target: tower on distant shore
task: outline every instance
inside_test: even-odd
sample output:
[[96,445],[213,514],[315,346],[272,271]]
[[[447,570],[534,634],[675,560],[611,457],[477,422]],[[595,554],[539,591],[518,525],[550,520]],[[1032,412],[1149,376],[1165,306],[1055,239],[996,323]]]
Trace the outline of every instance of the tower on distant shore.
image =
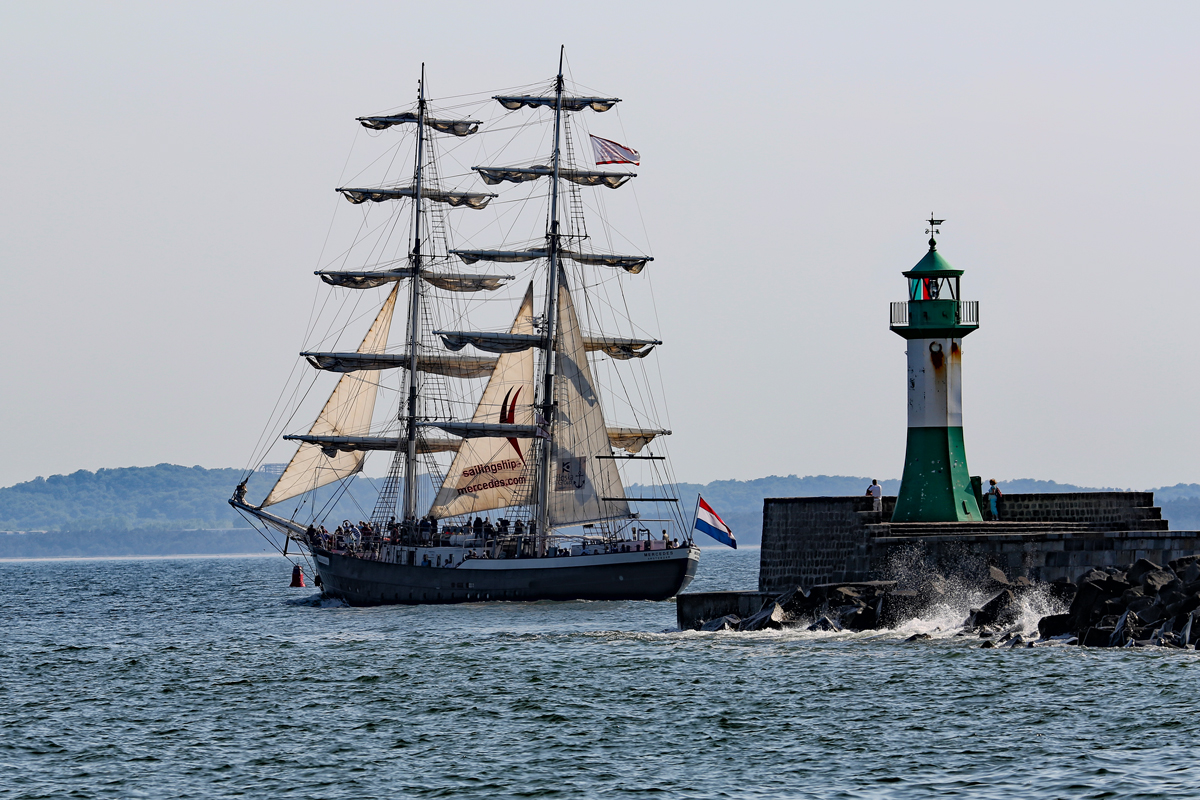
[[953,269],[937,251],[934,236],[943,221],[929,218],[929,252],[910,270],[903,273],[908,280],[908,301],[891,303],[891,330],[906,339],[908,368],[908,422],[906,459],[892,522],[951,522],[983,519],[969,477],[964,447],[961,408],[961,368],[962,338],[978,328],[978,301],[962,301],[960,291],[961,270]]

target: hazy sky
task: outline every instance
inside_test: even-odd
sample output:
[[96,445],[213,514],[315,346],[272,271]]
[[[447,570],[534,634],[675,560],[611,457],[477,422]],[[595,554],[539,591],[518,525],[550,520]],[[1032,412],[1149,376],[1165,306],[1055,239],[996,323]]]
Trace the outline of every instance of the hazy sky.
[[0,314],[6,365],[0,408],[7,422],[0,486],[74,469],[174,463],[215,467],[245,464],[302,342],[335,187],[358,129],[354,116],[411,103],[421,61],[441,97],[548,79],[564,43],[577,81],[623,98],[622,128],[644,159],[636,189],[649,234],[664,347],[657,353],[666,379],[676,475],[686,481],[813,473],[900,476],[906,421],[904,341],[888,331],[888,302],[906,297],[902,276],[926,251],[922,220],[932,211],[946,219],[939,251],[964,274],[964,296],[980,301],[981,328],[964,343],[964,420],[971,473],[1136,488],[1200,479],[1197,221],[1200,216],[1200,7],[1194,4],[1012,3],[509,3],[6,3],[0,6],[4,286]]

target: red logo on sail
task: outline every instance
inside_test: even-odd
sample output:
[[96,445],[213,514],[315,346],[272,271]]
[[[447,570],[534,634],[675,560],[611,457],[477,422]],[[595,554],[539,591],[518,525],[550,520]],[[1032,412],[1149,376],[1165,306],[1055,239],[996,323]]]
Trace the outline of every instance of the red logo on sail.
[[[506,394],[501,406],[500,415],[500,422],[503,424],[514,424],[515,418],[515,407],[522,387],[516,387],[516,395],[512,394],[514,388],[510,388]],[[525,460],[520,448],[517,438],[507,436],[507,440],[514,449],[523,462]],[[512,395],[511,400],[510,404],[510,395]]]

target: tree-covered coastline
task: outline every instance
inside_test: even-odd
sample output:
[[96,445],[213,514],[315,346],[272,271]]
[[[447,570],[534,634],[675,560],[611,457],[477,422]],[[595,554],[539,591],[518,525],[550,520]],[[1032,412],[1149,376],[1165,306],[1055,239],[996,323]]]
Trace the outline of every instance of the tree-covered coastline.
[[[271,548],[226,502],[244,473],[236,468],[210,469],[162,463],[152,467],[127,467],[49,476],[0,489],[0,531],[23,532],[0,535],[0,558],[70,556],[116,556],[260,552]],[[734,530],[740,544],[752,545],[760,542],[763,498],[771,497],[862,495],[870,481],[869,477],[788,475],[743,481],[731,480],[679,485],[677,494],[686,517],[690,518],[697,493],[702,494]],[[329,487],[317,493],[315,505],[330,508],[329,519],[369,517],[378,481],[358,477],[342,491]],[[1179,484],[1153,490],[1165,516],[1176,530],[1200,530],[1200,484]],[[1089,491],[1086,487],[1020,478],[1001,483],[1006,493]],[[271,475],[256,472],[249,479],[248,498],[261,501],[275,478]],[[880,480],[886,494],[896,494],[899,480]],[[653,488],[629,486],[630,495],[654,493]],[[296,517],[307,519],[307,508]]]

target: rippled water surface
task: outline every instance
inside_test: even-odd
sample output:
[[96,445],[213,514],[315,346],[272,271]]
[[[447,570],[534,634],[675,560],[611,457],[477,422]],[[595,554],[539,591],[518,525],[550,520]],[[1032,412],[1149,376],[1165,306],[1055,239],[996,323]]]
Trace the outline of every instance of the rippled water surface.
[[[943,619],[884,634],[821,634],[798,632],[676,633],[674,603],[503,603],[362,609],[321,606],[310,589],[287,589],[289,566],[279,558],[0,562],[4,629],[0,644],[0,798],[202,797],[343,798],[424,797],[550,798],[985,797],[991,798],[1186,797],[1199,795],[1197,688],[1200,669],[1196,653],[1058,648],[979,650],[979,639],[954,637]],[[758,551],[705,550],[694,589],[754,588]],[[936,632],[933,641],[903,642],[921,626]]]

